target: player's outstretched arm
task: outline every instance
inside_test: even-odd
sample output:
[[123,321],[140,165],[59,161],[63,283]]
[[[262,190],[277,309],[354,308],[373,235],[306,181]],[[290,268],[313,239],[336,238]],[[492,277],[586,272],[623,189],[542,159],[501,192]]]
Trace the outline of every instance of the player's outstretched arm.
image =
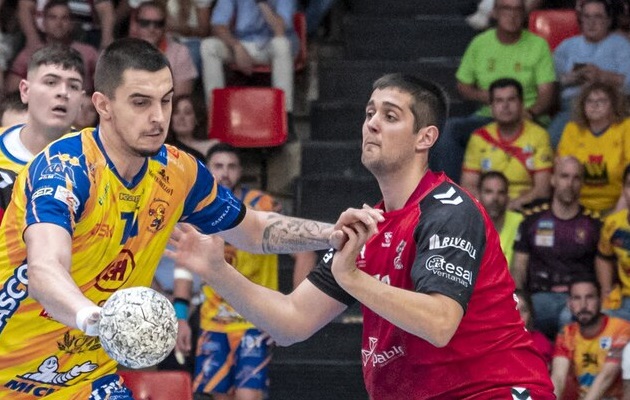
[[219,233],[226,241],[238,248],[255,253],[294,253],[303,251],[322,250],[332,247],[340,249],[347,239],[340,227],[360,222],[366,226],[371,236],[377,232],[377,223],[383,220],[382,211],[365,206],[361,209],[350,208],[342,213],[334,226],[326,223],[286,216],[277,213],[258,211],[248,209],[244,219],[239,225],[232,229]]
[[458,327],[463,315],[463,310],[460,304],[454,300],[444,295],[436,293],[428,294],[420,293],[392,286],[367,274],[356,267],[356,258],[369,237],[369,233],[362,224],[354,224],[351,226],[342,228],[348,237],[348,241],[341,250],[334,255],[331,269],[337,283],[349,294],[366,306],[396,326],[427,341],[437,347],[442,347],[448,344]]
[[171,235],[172,250],[166,249],[165,254],[174,260],[177,265],[186,268],[202,277],[208,284],[246,319],[262,330],[267,332],[279,345],[287,345],[304,340],[309,337],[343,311],[347,306],[325,294],[306,279],[291,294],[286,295],[253,283],[246,278],[224,260],[223,240],[215,235],[211,236],[203,235],[187,224],[180,224]]
[[[28,289],[29,295],[43,306],[48,314],[58,321],[68,326],[80,329],[91,335],[97,335],[97,318],[90,324],[93,313],[97,312],[99,308],[91,301],[84,296],[70,274],[72,241],[69,233],[62,227],[48,223],[38,223],[29,226],[24,233],[24,237],[27,249],[28,269]],[[94,325],[94,329],[90,329],[89,325]],[[77,321],[79,315],[81,321]]]

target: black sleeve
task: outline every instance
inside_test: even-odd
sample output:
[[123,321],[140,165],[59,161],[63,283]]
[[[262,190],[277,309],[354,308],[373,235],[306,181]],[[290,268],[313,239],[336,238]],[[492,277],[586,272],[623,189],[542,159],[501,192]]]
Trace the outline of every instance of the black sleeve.
[[486,249],[486,223],[477,203],[462,190],[453,184],[445,182],[425,197],[420,203],[421,216],[414,232],[416,244],[416,257],[412,268],[411,275],[416,291],[422,293],[440,293],[457,301],[466,312]]
[[350,295],[338,285],[332,273],[331,269],[333,256],[335,252],[334,249],[330,249],[320,260],[317,266],[311,271],[307,277],[308,280],[312,283],[320,290],[329,296],[340,302],[349,306],[355,303],[356,299]]

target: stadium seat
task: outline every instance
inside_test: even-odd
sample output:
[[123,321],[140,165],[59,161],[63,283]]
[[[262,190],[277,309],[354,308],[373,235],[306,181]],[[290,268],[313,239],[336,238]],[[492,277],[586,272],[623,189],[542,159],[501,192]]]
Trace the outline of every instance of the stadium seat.
[[564,39],[580,34],[580,29],[575,9],[546,9],[544,10],[535,10],[530,13],[528,27],[530,31],[544,38],[548,43],[552,52]]
[[[293,17],[294,29],[299,40],[299,49],[294,61],[294,71],[298,72],[305,68],[307,60],[307,34],[306,15],[302,12],[296,12]],[[267,74],[271,73],[271,65],[255,65],[253,68],[253,73]],[[235,69],[235,64],[233,63],[229,64],[229,69]]]
[[124,380],[125,385],[132,391],[135,400],[193,400],[191,376],[186,372],[182,371],[151,371],[125,370],[117,372]]
[[[238,148],[267,148],[280,146],[286,142],[288,137],[288,124],[283,91],[277,88],[263,87],[227,87],[213,90],[211,108],[209,112],[210,127],[209,132],[209,137],[231,145]],[[267,168],[267,161],[266,152],[263,151],[261,163],[261,188],[266,190]]]

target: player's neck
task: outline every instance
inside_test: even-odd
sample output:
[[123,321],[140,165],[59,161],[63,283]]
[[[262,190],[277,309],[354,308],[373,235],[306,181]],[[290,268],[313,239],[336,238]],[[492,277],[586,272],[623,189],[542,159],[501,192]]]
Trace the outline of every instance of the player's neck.
[[513,44],[519,41],[522,34],[522,30],[521,30],[517,32],[509,32],[501,29],[497,29],[496,32],[497,39],[503,44],[508,45]]
[[103,125],[101,124],[99,128],[99,138],[108,157],[115,167],[118,174],[121,178],[129,182],[139,173],[148,158],[144,157],[125,149],[124,144],[111,138],[116,135],[103,132]]
[[501,232],[504,225],[506,212],[505,214],[505,212],[496,218],[493,218],[491,219],[496,231],[500,233]]
[[580,206],[578,202],[576,202],[569,204],[562,202],[554,197],[552,201],[551,208],[553,213],[556,218],[563,220],[568,220],[574,218],[578,214],[580,210]]
[[409,163],[407,168],[400,168],[394,171],[376,176],[383,198],[386,211],[394,211],[403,208],[428,170],[427,163],[419,167],[417,163]]
[[587,325],[580,325],[580,332],[582,336],[588,338],[592,338],[599,334],[603,328],[604,320],[605,322],[604,315],[600,313],[597,319],[594,323]]

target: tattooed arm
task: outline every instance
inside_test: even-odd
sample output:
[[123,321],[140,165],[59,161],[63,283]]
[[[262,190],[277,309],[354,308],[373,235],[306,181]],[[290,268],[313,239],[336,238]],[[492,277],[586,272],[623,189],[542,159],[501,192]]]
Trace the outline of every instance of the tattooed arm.
[[377,231],[376,224],[383,219],[380,211],[367,207],[362,209],[349,209],[342,213],[335,225],[326,223],[286,216],[271,212],[265,212],[248,209],[244,219],[239,225],[234,228],[218,234],[225,240],[233,245],[246,251],[258,253],[292,253],[305,251],[326,249],[332,247],[340,249],[347,239],[340,226],[348,225],[356,222],[361,222],[367,226],[371,234]]

